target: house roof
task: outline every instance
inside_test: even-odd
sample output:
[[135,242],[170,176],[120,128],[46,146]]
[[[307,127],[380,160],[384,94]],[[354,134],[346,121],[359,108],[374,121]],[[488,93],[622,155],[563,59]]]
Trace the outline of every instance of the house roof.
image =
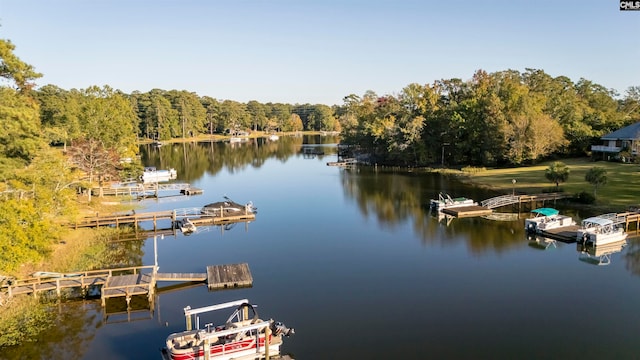
[[601,137],[602,140],[633,140],[640,139],[640,121],[631,125],[625,127]]

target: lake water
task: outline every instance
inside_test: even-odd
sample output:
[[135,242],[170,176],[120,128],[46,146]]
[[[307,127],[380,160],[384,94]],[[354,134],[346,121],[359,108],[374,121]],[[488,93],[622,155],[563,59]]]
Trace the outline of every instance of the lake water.
[[[275,142],[258,141],[234,146],[222,143],[164,145],[160,148],[142,147],[144,165],[178,169],[178,180],[204,190],[204,195],[167,197],[142,201],[138,212],[195,207],[222,200],[225,195],[239,203],[253,202],[259,209],[255,222],[239,223],[230,228],[200,228],[197,234],[155,237],[160,272],[205,272],[207,265],[248,263],[254,280],[251,288],[208,292],[205,285],[158,293],[153,311],[105,317],[96,301],[74,302],[60,307],[62,323],[40,342],[4,354],[10,358],[85,359],[158,359],[167,334],[185,329],[183,309],[245,298],[258,305],[261,317],[279,320],[296,329],[294,337],[286,338],[282,350],[299,360],[330,359],[516,359],[565,358],[573,359],[638,358],[640,326],[640,253],[637,241],[631,239],[621,251],[608,255],[609,265],[594,265],[575,243],[530,241],[523,230],[525,213],[508,222],[481,218],[439,219],[428,211],[429,200],[442,191],[481,200],[497,195],[437,175],[367,168],[345,169],[325,165],[336,160],[336,138],[317,137],[283,138]],[[141,243],[141,264],[154,264],[154,237]],[[561,211],[579,220],[591,215],[560,206]],[[306,147],[326,153],[320,157],[303,154]]]

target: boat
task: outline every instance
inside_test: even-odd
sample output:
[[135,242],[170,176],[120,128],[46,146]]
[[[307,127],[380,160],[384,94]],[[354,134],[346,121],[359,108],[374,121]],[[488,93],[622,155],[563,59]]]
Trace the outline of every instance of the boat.
[[577,230],[576,241],[581,242],[584,244],[599,246],[624,240],[627,238],[627,234],[623,228],[617,226],[616,222],[617,218],[616,214],[607,214],[593,217],[582,220],[580,229]]
[[224,201],[211,203],[204,206],[201,210],[201,215],[219,216],[236,215],[256,213],[257,209],[251,201],[244,205],[238,203],[233,201],[225,196]]
[[279,136],[275,134],[270,134],[268,138],[269,140],[274,141],[278,140],[279,138]]
[[[168,335],[165,346],[161,351],[164,359],[171,360],[203,359],[220,360],[247,358],[261,358],[266,355],[273,356],[279,355],[283,339],[294,334],[294,329],[286,327],[282,322],[277,322],[272,319],[266,320],[260,319],[255,306],[250,304],[247,299],[234,301],[195,309],[186,306],[184,310],[188,330]],[[212,323],[206,324],[204,328],[200,328],[199,314],[226,309],[236,307],[236,309],[223,324],[216,326]],[[195,329],[190,329],[194,315],[195,317]]]
[[576,223],[570,216],[560,215],[558,210],[551,208],[539,208],[531,211],[532,216],[528,219],[525,219],[525,230],[529,232],[533,232],[537,233],[548,230],[563,227],[576,225]]
[[444,209],[450,208],[470,206],[478,206],[478,203],[471,199],[463,197],[453,198],[447,194],[439,193],[439,199],[430,199],[430,208],[434,210],[440,211]]
[[196,231],[197,229],[196,225],[191,222],[188,218],[185,218],[178,222],[178,224],[180,229],[183,234],[188,235]]
[[140,178],[144,183],[165,182],[170,181],[168,180],[176,179],[177,175],[176,170],[172,168],[168,170],[159,170],[154,167],[145,167],[144,171]]
[[245,142],[249,140],[249,133],[244,131],[236,131],[232,133],[231,132],[231,137],[229,138],[229,142],[232,143],[236,143]]

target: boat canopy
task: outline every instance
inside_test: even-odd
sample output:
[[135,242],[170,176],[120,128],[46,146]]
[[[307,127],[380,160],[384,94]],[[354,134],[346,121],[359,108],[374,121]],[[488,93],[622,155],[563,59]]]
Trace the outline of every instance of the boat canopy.
[[549,216],[558,215],[559,213],[559,211],[555,209],[551,208],[540,208],[530,211],[533,213],[534,213],[545,216]]
[[591,218],[584,219],[582,222],[583,226],[587,227],[596,226],[603,226],[612,225],[613,223],[612,219],[608,219],[600,217],[589,217]]

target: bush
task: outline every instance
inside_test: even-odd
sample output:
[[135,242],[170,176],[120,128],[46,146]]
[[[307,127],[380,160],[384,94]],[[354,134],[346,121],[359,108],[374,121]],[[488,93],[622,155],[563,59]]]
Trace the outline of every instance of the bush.
[[578,202],[584,204],[593,204],[596,200],[594,195],[588,192],[583,191],[576,195],[576,197]]

